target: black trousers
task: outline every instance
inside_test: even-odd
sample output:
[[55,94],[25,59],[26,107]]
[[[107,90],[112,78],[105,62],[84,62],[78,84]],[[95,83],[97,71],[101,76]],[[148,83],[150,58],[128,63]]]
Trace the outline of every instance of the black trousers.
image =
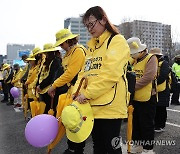
[[53,105],[54,115],[55,117],[57,112],[56,109],[59,99],[59,96],[62,94],[66,93],[68,89],[69,88],[65,85],[62,87],[60,87],[56,88],[55,95],[53,101]]
[[179,104],[180,103],[179,100],[180,86],[180,85],[178,82],[172,92],[173,93],[171,99],[171,104]]
[[93,144],[94,154],[122,154],[121,148],[120,137],[120,130],[122,119],[95,119],[94,121],[94,125],[92,133]]
[[85,145],[85,141],[80,143],[76,143],[69,140],[67,141],[68,147],[68,149],[73,150],[74,150],[74,154],[83,154]]
[[10,103],[14,103],[14,98],[11,94],[10,91],[13,86],[11,83],[9,83],[7,84],[8,88],[8,92],[10,97]]
[[173,92],[171,99],[171,104],[179,104],[180,103],[179,100],[179,89],[178,89],[174,91]]
[[1,80],[3,93],[4,95],[4,99],[2,99],[8,101],[8,87],[6,83],[4,83],[4,80]]
[[167,116],[167,111],[165,106],[156,106],[156,110],[155,121],[155,128],[164,128],[166,124]]
[[49,93],[44,93],[46,94],[40,94],[39,99],[39,101],[43,101],[46,105],[45,109],[44,114],[48,114],[49,109],[50,111],[51,105],[51,99],[50,95],[47,94]]
[[149,150],[153,149],[154,131],[154,121],[156,109],[156,105],[157,99],[156,101],[156,96],[152,96],[150,100],[146,102],[133,101],[134,110],[133,115],[133,125],[132,140],[133,140],[135,144],[142,145],[144,150],[145,149]]

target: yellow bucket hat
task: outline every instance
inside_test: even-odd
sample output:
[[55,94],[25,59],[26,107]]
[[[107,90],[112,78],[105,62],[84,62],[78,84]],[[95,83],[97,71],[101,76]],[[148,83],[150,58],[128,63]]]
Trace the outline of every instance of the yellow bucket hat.
[[72,32],[68,29],[63,29],[59,31],[56,33],[56,41],[55,46],[57,47],[58,46],[67,40],[72,39],[80,35],[78,34],[72,34]]
[[93,113],[91,107],[89,103],[83,104],[78,103],[80,102],[75,101],[74,100],[72,104],[65,107],[62,112],[61,117],[62,122],[64,125],[66,129],[66,134],[68,139],[73,142],[78,143],[82,142],[88,138],[91,133],[93,127],[94,121]]
[[33,54],[30,54],[28,58],[25,60],[30,61],[35,61],[36,60]]
[[11,67],[10,66],[10,65],[6,63],[4,64],[2,69],[4,70]]
[[44,43],[43,49],[40,53],[50,52],[54,51],[58,51],[59,49],[55,47],[52,43],[46,43],[45,45]]
[[33,56],[37,55],[38,54],[42,51],[39,47],[37,47],[32,50]]

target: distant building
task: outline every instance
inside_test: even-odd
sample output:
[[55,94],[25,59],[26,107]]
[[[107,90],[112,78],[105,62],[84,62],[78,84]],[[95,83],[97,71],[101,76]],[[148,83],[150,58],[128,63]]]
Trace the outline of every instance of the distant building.
[[72,33],[76,34],[80,34],[79,39],[79,43],[85,46],[86,46],[87,41],[90,39],[90,35],[89,33],[82,22],[82,18],[80,17],[76,18],[68,18],[64,20],[64,28],[66,28],[70,29]]
[[5,59],[7,59],[7,55],[2,56],[4,55],[0,55],[0,65],[5,62]]
[[35,45],[33,44],[7,44],[7,62],[12,65],[13,64],[13,60],[20,60],[22,56],[23,55],[25,54],[29,55],[32,50],[34,49]]
[[0,55],[0,66],[3,62],[3,55]]
[[123,34],[126,39],[127,39],[134,36],[137,37],[138,37],[143,41],[141,42],[146,43],[149,49],[154,47],[158,47],[166,54],[170,52],[171,50],[172,41],[171,36],[171,25],[167,25],[160,23],[156,22],[144,21],[139,20],[135,20],[131,22],[125,22],[119,25],[119,29],[121,33],[122,34]]

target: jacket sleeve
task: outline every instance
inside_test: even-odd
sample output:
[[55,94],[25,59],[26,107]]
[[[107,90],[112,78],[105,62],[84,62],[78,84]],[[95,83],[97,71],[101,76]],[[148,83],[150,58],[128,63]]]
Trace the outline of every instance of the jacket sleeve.
[[84,51],[81,51],[84,49],[78,48],[77,48],[72,55],[72,56],[67,67],[67,69],[60,77],[56,79],[52,85],[53,88],[60,87],[66,84],[67,83],[69,83],[80,71],[84,63],[85,58]]
[[28,79],[27,78],[30,67],[30,64],[27,64],[24,69],[22,74],[21,81]]
[[157,78],[157,83],[158,85],[163,83],[164,81],[168,79],[168,74],[169,76],[170,70],[169,65],[167,61],[163,61],[163,62],[161,66],[159,76]]
[[95,99],[99,97],[109,91],[119,80],[124,74],[125,70],[125,66],[127,65],[130,55],[130,52],[129,47],[125,39],[120,35],[115,35],[117,36],[114,36],[109,45],[108,48],[101,49],[104,50],[105,50],[106,54],[103,58],[103,61],[102,66],[96,80],[92,81],[91,84],[88,85],[86,90],[83,92],[86,98],[91,99]]
[[13,79],[13,73],[14,75],[13,70],[12,68],[11,68],[8,76],[6,80],[6,82],[7,82]]
[[58,58],[56,58],[57,62],[58,68],[55,73],[55,75],[53,81],[53,82],[58,78],[64,73],[64,69],[62,65],[62,59]]
[[[11,82],[13,84],[19,81],[22,75],[22,71],[19,70],[20,71],[18,75],[17,74],[15,74],[15,78],[13,78]],[[17,78],[15,79],[15,78]]]
[[[33,71],[30,77],[27,77],[26,84],[32,84],[30,83],[34,82],[35,78],[36,80],[37,74],[37,66]],[[30,70],[29,69],[29,71],[30,71]]]

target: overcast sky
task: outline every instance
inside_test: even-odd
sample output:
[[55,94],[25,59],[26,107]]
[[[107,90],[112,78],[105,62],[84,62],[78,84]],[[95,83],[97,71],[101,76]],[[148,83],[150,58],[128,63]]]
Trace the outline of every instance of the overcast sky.
[[178,2],[180,0],[172,0],[168,1],[162,0],[0,0],[0,54],[6,54],[6,48],[8,43],[26,44],[34,44],[42,48],[44,43],[55,43],[55,34],[58,30],[63,29],[64,23],[64,19],[71,17],[79,17],[79,15],[84,13],[90,7],[98,5],[102,7],[106,12],[109,18],[113,24],[120,24],[124,19],[137,20],[143,20],[156,22],[160,22],[164,24],[168,24],[172,26],[173,37],[175,41],[180,41],[180,6]]

